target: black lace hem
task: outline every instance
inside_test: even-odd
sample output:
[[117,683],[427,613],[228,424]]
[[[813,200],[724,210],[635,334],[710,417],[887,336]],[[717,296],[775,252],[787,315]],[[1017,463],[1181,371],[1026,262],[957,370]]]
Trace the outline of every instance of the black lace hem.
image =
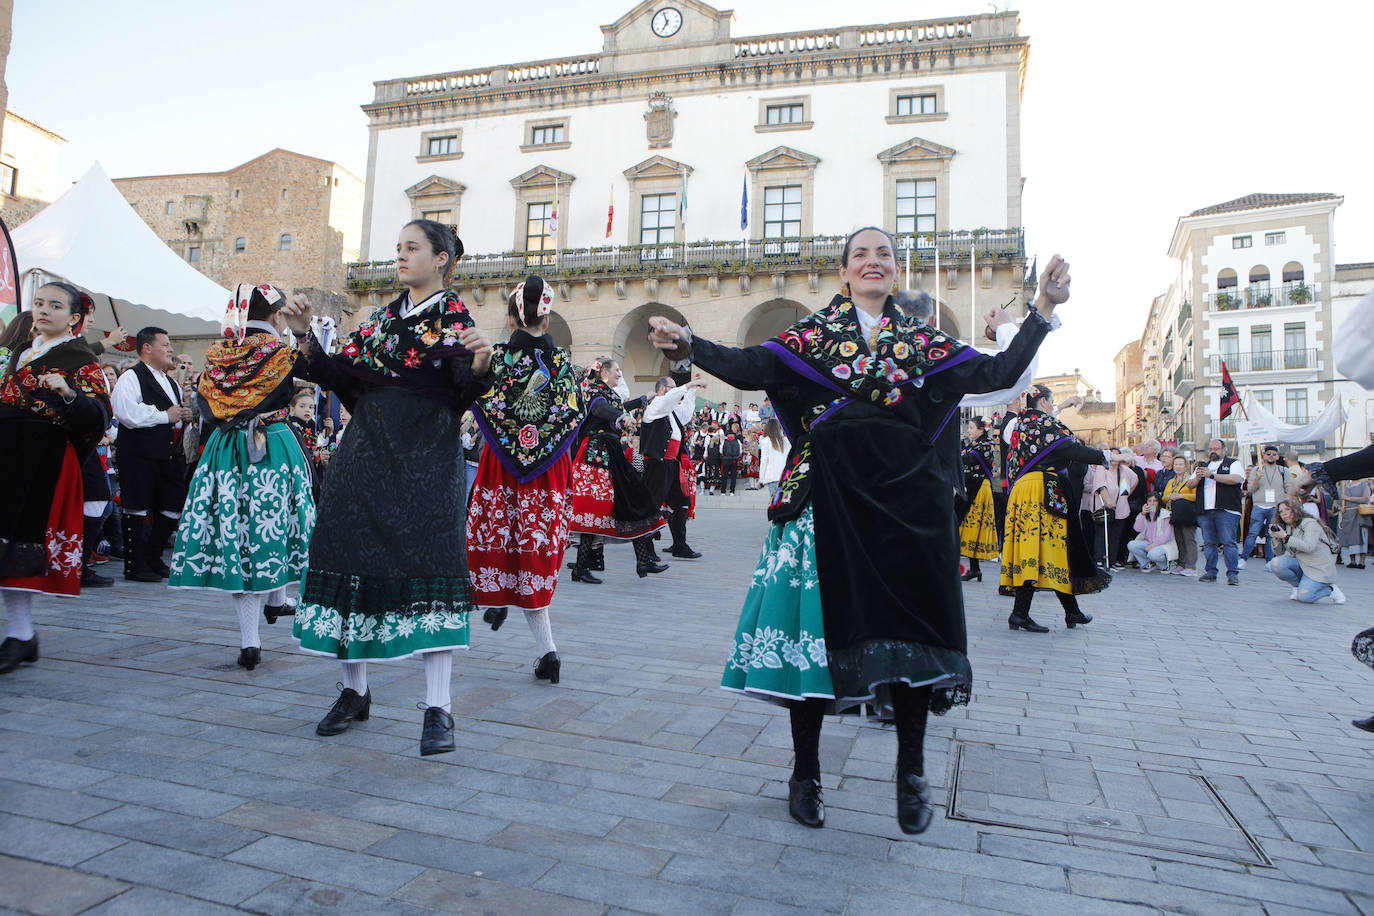
[[895,639],[868,640],[858,646],[826,651],[835,698],[829,711],[838,713],[866,703],[891,710],[890,688],[892,684],[928,685],[932,687],[930,711],[941,716],[956,706],[969,704],[971,697],[971,667],[965,654],[954,650]]
[[434,612],[466,612],[471,610],[468,578],[461,577],[404,578],[345,574],[311,568],[307,572],[301,593],[301,602],[332,608],[342,614],[356,613],[372,616]]

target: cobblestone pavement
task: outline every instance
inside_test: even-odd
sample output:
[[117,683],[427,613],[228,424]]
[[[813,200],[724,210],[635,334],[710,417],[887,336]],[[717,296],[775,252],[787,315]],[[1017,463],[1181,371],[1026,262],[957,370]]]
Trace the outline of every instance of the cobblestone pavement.
[[692,539],[708,555],[647,581],[635,578],[628,548],[609,549],[605,586],[562,583],[552,614],[564,670],[559,687],[532,679],[533,643],[517,614],[497,634],[479,625],[453,676],[457,753],[418,757],[423,668],[416,661],[372,666],[373,718],[335,739],[316,738],[313,727],[333,698],[338,666],[297,653],[284,623],[265,628],[264,664],[251,674],[233,666],[238,636],[225,598],[127,583],[78,601],[38,600],[35,607],[43,659],[0,680],[0,910],[40,913],[403,913],[410,912],[917,913],[1374,913],[1374,738],[1348,723],[1374,710],[1374,674],[1349,656],[1350,639],[1374,617],[1374,571],[1341,570],[1346,606],[1302,606],[1287,600],[1288,590],[1252,562],[1239,587],[1124,572],[1106,594],[1083,601],[1096,622],[1067,631],[1051,598],[1039,597],[1032,612],[1053,629],[1047,636],[1009,631],[992,574],[965,587],[975,688],[972,706],[931,722],[926,765],[939,807],[933,827],[920,838],[905,838],[894,823],[893,732],[858,718],[827,719],[821,745],[829,824],[814,831],[790,821],[785,804],[791,737],[783,711],[716,687],[765,524],[758,511],[714,508],[692,524]]

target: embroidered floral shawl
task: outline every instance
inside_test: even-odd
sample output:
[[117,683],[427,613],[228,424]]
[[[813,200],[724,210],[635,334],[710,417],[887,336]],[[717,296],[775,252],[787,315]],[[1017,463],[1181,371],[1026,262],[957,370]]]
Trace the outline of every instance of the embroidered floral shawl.
[[584,402],[589,412],[598,399],[605,400],[611,408],[617,411],[623,411],[623,401],[619,394],[600,377],[599,373],[593,373],[591,377],[582,379],[581,388]]
[[1019,414],[1008,459],[1008,479],[1013,482],[1042,462],[1052,451],[1065,443],[1074,441],[1074,435],[1064,424],[1045,412],[1031,407]]
[[[197,390],[217,420],[228,421],[257,407],[290,378],[298,354],[275,335],[256,331],[245,336],[241,342],[226,340],[211,345],[206,354],[206,365]],[[284,414],[270,419],[281,420]]]
[[963,454],[967,458],[973,458],[983,476],[990,480],[992,479],[992,468],[996,460],[992,436],[986,433],[973,441]]
[[493,387],[475,401],[475,417],[487,441],[503,464],[519,483],[527,482],[541,475],[569,449],[575,440],[583,418],[577,369],[573,365],[568,351],[551,345],[546,338],[536,338],[518,331],[510,342],[495,344],[491,364]]
[[60,403],[60,395],[39,387],[39,378],[49,374],[60,374],[71,389],[94,399],[100,404],[107,422],[112,413],[107,382],[94,353],[84,341],[72,340],[56,345],[21,368],[17,365],[25,347],[12,354],[0,384],[0,401],[11,407],[32,413],[66,428],[81,459],[97,444],[104,428],[89,430],[72,428],[68,416],[54,405]]
[[836,393],[835,400],[814,410],[802,422],[806,429],[837,408],[858,400],[890,407],[902,401],[904,386],[923,384],[927,377],[972,357],[977,351],[898,311],[889,298],[877,329],[876,344],[872,351],[864,338],[852,299],[837,295],[830,304],[764,343],[798,374]]
[[462,330],[475,326],[471,316],[457,294],[451,290],[445,290],[410,318],[401,316],[408,298],[404,295],[372,314],[343,344],[341,352],[348,368],[356,375],[379,375],[390,380],[401,380],[422,388],[444,388],[450,385],[446,371],[433,362],[468,352],[459,341]]

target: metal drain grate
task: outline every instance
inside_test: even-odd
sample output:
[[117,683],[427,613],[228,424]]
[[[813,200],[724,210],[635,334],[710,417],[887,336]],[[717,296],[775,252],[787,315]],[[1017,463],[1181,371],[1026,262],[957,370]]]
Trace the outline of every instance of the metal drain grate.
[[981,743],[959,742],[956,751],[948,817],[969,822],[1055,834],[1067,837],[1113,841],[1136,847],[1196,855],[1273,868],[1273,863],[1256,839],[1243,826],[1212,783],[1199,774],[1120,765],[1095,765],[1091,757],[1045,751],[1021,751]]

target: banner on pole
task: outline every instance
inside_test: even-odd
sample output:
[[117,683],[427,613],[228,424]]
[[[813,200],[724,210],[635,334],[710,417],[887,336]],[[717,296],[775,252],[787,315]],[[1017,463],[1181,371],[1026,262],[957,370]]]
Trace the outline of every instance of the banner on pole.
[[1276,438],[1272,429],[1262,421],[1254,420],[1244,420],[1238,418],[1235,422],[1237,444],[1241,447],[1261,444]]

